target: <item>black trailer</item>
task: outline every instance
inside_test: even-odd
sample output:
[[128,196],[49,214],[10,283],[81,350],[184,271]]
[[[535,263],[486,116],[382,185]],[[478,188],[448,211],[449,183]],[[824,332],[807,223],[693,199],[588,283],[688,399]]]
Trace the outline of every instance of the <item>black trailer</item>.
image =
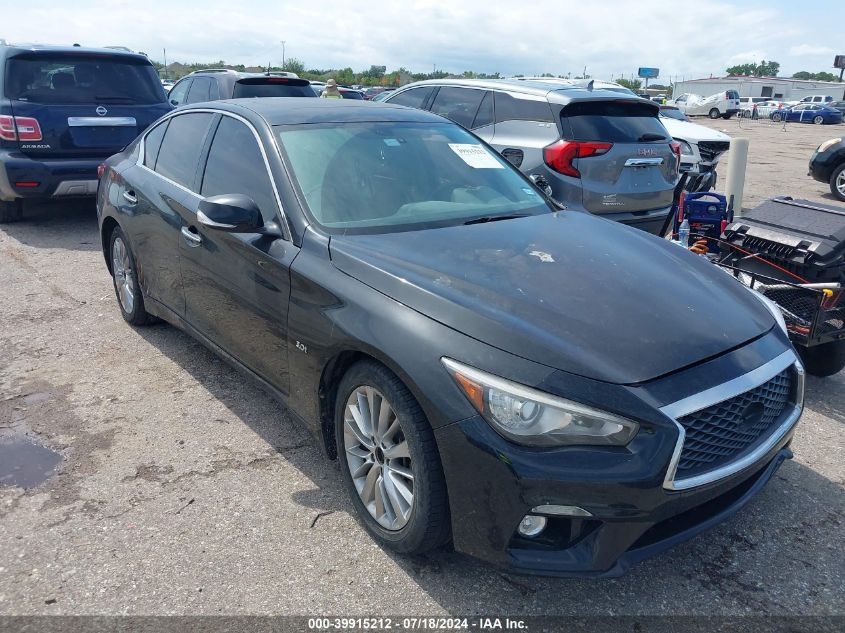
[[790,337],[810,374],[821,376],[832,375],[845,368],[845,228],[845,209],[824,204],[788,198],[775,198],[766,201],[729,225],[722,236],[721,254],[715,262],[738,279],[770,299],[781,308]]

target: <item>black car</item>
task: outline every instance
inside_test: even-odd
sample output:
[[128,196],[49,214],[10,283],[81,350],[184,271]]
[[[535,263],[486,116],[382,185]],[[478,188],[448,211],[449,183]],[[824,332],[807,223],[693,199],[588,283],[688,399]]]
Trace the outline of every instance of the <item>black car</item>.
[[821,144],[813,154],[809,164],[809,173],[815,180],[829,184],[832,195],[841,201],[845,201],[845,139],[840,137],[828,140]]
[[125,147],[155,120],[171,109],[155,69],[146,56],[117,50],[34,45],[20,46],[0,46],[0,222],[12,222],[22,217],[24,199],[63,198],[95,195],[97,187],[97,167],[107,157]]
[[188,332],[266,386],[310,429],[329,457],[336,458],[360,521],[382,545],[402,553],[421,553],[451,540],[457,550],[493,563],[539,574],[614,574],[723,520],[747,503],[791,454],[788,447],[803,406],[803,372],[776,308],[706,261],[667,241],[581,212],[562,211],[511,164],[466,129],[428,112],[385,104],[340,100],[261,99],[224,101],[174,111],[121,153],[107,160],[99,189],[98,212],[104,254],[123,318],[135,326],[162,319]]
[[193,72],[176,83],[169,92],[168,97],[170,104],[174,106],[210,101],[237,98],[272,97],[316,97],[309,81],[293,76],[289,73],[249,73],[226,69],[206,69]]

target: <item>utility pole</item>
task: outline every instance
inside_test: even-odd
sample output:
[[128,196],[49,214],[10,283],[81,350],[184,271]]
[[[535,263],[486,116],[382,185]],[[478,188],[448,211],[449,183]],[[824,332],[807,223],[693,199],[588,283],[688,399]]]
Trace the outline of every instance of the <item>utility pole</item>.
[[285,47],[286,41],[282,40],[283,41],[280,41],[282,49],[282,69],[283,71],[286,63],[285,54]]
[[582,78],[585,79],[587,78],[587,67],[585,66],[583,71]]
[[164,73],[165,77],[163,78],[167,79],[167,69],[166,52],[166,48],[163,48],[164,66]]

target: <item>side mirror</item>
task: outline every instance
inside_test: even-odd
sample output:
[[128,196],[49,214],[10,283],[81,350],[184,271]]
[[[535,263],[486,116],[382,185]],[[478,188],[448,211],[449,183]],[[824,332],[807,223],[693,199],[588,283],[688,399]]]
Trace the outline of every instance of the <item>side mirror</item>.
[[207,198],[201,201],[198,208],[197,217],[198,222],[204,226],[222,231],[236,233],[259,233],[264,225],[263,219],[257,204],[248,196],[241,194],[225,194]]

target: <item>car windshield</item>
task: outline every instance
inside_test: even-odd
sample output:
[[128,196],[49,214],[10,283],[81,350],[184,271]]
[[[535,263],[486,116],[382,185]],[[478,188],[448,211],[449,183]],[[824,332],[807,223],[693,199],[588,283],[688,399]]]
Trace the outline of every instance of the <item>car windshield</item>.
[[47,104],[95,103],[104,104],[151,104],[164,102],[166,98],[156,71],[149,62],[127,56],[109,55],[90,55],[51,53],[38,53],[13,57],[8,61],[6,71],[6,97],[16,100]]
[[552,212],[552,207],[504,158],[480,143],[478,139],[458,126],[449,123],[387,122],[357,122],[345,124],[312,124],[275,127],[283,152],[315,222],[331,232],[377,233],[431,228],[474,221],[482,222],[509,217]]

